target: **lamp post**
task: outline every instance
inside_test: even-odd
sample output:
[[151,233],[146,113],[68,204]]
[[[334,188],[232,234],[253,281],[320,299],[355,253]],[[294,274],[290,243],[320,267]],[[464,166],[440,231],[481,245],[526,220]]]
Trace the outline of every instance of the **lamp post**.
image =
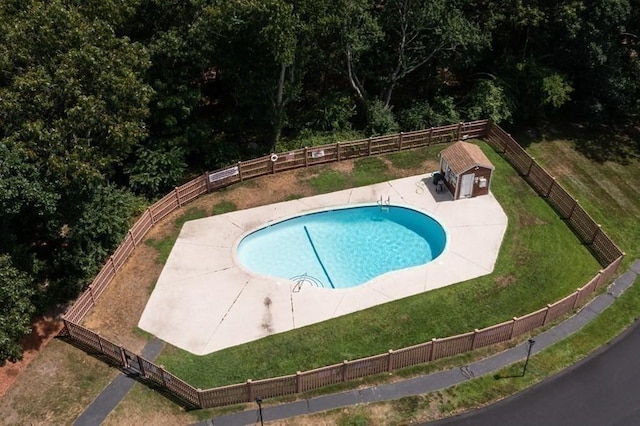
[[263,420],[262,405],[261,407],[262,400],[263,400],[261,396],[257,396],[255,400],[258,405],[259,409],[259,418],[261,426],[263,426],[264,425]]
[[528,338],[528,350],[527,355],[523,368],[522,377],[524,377],[525,376],[527,367],[531,353],[533,345],[535,344],[535,340],[530,338],[529,340]]

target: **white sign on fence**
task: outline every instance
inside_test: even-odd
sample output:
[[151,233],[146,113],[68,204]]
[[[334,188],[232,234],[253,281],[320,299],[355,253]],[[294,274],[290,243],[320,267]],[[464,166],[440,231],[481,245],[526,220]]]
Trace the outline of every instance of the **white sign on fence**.
[[314,158],[319,158],[324,157],[325,153],[324,150],[316,150],[311,152],[311,157]]
[[234,176],[239,174],[239,170],[238,166],[235,166],[230,168],[215,172],[209,174],[209,183],[213,183],[217,181],[222,180],[229,177]]

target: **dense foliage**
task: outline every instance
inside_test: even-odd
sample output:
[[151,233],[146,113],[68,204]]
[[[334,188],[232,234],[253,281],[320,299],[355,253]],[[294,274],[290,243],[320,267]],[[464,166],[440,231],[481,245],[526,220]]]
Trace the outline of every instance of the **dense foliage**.
[[[40,310],[75,297],[126,232],[132,217],[143,208],[144,199],[154,199],[192,174],[288,146],[299,146],[301,140],[325,140],[336,134],[372,135],[489,117],[498,122],[533,125],[558,117],[592,124],[637,125],[640,108],[640,0],[605,0],[568,2],[499,0],[480,2],[452,0],[6,0],[0,3],[0,245],[2,284],[16,301],[2,302],[1,342],[17,339],[35,307]],[[16,357],[2,347],[0,359]]]

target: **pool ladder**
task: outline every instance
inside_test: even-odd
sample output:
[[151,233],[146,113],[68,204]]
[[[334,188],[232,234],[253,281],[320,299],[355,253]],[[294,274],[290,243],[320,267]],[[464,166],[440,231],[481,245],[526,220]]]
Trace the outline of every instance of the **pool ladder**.
[[302,285],[306,283],[313,287],[324,288],[323,283],[318,279],[305,273],[304,274],[295,276],[289,280],[297,282],[293,288],[292,287],[292,292],[296,293],[300,291],[302,287]]
[[383,211],[388,212],[390,208],[390,196],[388,196],[386,200],[383,200],[383,198],[381,195],[380,198],[377,202],[377,204],[380,206],[380,210]]

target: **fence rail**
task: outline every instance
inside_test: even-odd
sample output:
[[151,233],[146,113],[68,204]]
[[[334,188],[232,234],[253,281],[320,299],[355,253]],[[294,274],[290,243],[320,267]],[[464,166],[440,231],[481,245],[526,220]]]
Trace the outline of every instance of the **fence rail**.
[[[348,142],[341,142],[276,154],[238,163],[230,167],[207,173],[175,189],[146,210],[130,230],[123,242],[115,251],[92,282],[63,317],[65,327],[60,334],[104,357],[122,369],[135,371],[143,379],[169,392],[189,407],[205,408],[250,402],[258,395],[264,398],[279,397],[316,389],[333,384],[395,370],[440,359],[509,340],[529,332],[575,310],[584,304],[595,291],[606,285],[616,272],[624,254],[570,194],[550,175],[508,134],[487,119],[418,131]],[[149,230],[159,221],[177,209],[204,194],[247,179],[302,167],[461,140],[469,138],[484,138],[491,147],[506,158],[540,196],[544,197],[604,267],[585,285],[563,299],[522,317],[474,331],[439,339],[373,356],[285,376],[259,380],[204,390],[195,388],[152,362],[106,339],[79,324],[88,313]]]

